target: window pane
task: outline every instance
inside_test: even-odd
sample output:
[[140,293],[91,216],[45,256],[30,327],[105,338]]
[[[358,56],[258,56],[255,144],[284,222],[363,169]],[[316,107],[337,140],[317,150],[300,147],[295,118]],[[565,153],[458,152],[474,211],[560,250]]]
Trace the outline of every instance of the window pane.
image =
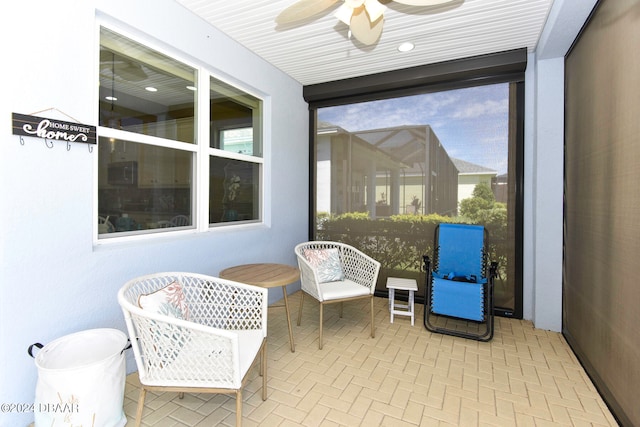
[[262,157],[261,124],[261,100],[258,99],[222,82],[212,78],[211,82],[210,105],[210,125],[211,133],[210,147],[233,152]]
[[210,162],[210,199],[209,220],[211,224],[234,221],[248,221],[260,219],[259,201],[260,187],[260,165],[255,163],[222,158],[211,157]]
[[221,139],[220,148],[224,150],[244,154],[253,155],[253,128],[242,128],[238,129],[223,130],[220,134]]
[[190,143],[196,143],[195,121],[194,117],[195,109],[197,73],[195,69],[132,41],[105,28],[101,28],[99,108],[100,126],[108,127]]
[[174,149],[137,143],[129,141],[110,138],[99,137],[99,160],[98,201],[99,215],[104,223],[99,228],[100,237],[112,237],[120,233],[135,232],[193,225],[192,200],[193,153]]
[[424,275],[421,271],[421,256],[432,252],[434,226],[439,222],[451,221],[483,224],[489,230],[492,260],[499,261],[500,271],[495,290],[496,306],[508,312],[514,312],[516,283],[515,262],[515,120],[515,102],[510,102],[511,90],[509,84],[498,84],[318,109],[316,147],[316,237],[321,240],[337,240],[352,244],[371,255],[383,264],[378,289],[383,292],[387,276],[411,277],[423,282]]

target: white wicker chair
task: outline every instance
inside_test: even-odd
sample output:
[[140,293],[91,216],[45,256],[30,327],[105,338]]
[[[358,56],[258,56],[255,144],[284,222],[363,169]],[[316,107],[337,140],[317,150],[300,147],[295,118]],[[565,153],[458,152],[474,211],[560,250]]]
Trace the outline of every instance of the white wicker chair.
[[[260,372],[262,376],[262,399],[266,400],[266,381],[267,289],[203,275],[190,273],[159,273],[136,278],[125,284],[118,292],[118,299],[123,311],[142,385],[138,405],[135,425],[140,426],[146,392],[156,390],[179,392],[181,397],[184,392],[201,393],[236,394],[236,425],[240,427],[242,419],[242,389],[248,377],[247,373],[261,355]],[[138,303],[140,295],[150,295],[175,281],[180,283],[188,311],[188,320],[184,320],[139,307]]]
[[[373,301],[373,296],[380,267],[380,263],[362,252],[349,245],[337,242],[323,241],[313,241],[299,244],[295,247],[301,278],[302,297],[300,303],[297,324],[300,326],[305,293],[319,301],[320,305],[319,332],[319,350],[323,345],[323,308],[325,304],[340,303],[340,318],[343,313],[342,302],[365,298],[370,298],[371,324],[371,338],[375,337],[375,331]],[[322,283],[319,277],[317,268],[310,263],[305,254],[305,250],[319,250],[336,248],[339,253],[339,258],[344,274],[343,280]]]

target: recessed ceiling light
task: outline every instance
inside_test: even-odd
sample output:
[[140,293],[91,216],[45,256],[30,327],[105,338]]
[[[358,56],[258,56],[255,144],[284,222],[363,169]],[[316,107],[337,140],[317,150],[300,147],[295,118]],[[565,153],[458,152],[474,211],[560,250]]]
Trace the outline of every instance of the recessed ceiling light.
[[144,89],[150,92],[157,92],[158,90],[157,88],[153,87],[147,87]]
[[194,86],[186,86],[187,89],[192,91],[196,91],[198,89]]
[[404,42],[399,45],[397,49],[400,52],[408,52],[414,49],[415,47],[415,45],[413,43],[409,42]]
[[118,98],[113,96],[106,96],[105,99],[109,101],[117,101]]

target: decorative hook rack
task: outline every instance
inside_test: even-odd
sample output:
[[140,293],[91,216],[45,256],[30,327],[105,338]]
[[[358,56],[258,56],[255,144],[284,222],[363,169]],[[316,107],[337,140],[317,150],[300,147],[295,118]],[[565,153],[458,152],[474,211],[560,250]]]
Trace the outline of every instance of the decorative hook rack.
[[[81,124],[73,117],[55,108],[50,108],[28,115],[13,113],[12,118],[13,135],[20,135],[20,144],[24,145],[24,136],[36,137],[43,138],[47,148],[53,149],[55,140],[65,141],[67,145],[67,151],[71,151],[71,142],[86,143],[88,147],[89,153],[93,153],[93,145],[97,144],[96,135],[96,126]],[[64,115],[75,122],[70,122],[54,119],[40,117],[34,116],[45,111],[56,111]]]

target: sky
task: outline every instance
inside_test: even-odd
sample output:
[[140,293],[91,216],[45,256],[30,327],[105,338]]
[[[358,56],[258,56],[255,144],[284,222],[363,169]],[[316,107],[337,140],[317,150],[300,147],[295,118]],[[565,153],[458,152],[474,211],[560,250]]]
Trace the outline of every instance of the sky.
[[324,108],[318,110],[318,120],[331,123],[351,132],[407,125],[430,125],[450,156],[492,169],[501,174],[507,173],[508,121],[508,99],[509,85],[504,84],[481,86],[413,96]]

